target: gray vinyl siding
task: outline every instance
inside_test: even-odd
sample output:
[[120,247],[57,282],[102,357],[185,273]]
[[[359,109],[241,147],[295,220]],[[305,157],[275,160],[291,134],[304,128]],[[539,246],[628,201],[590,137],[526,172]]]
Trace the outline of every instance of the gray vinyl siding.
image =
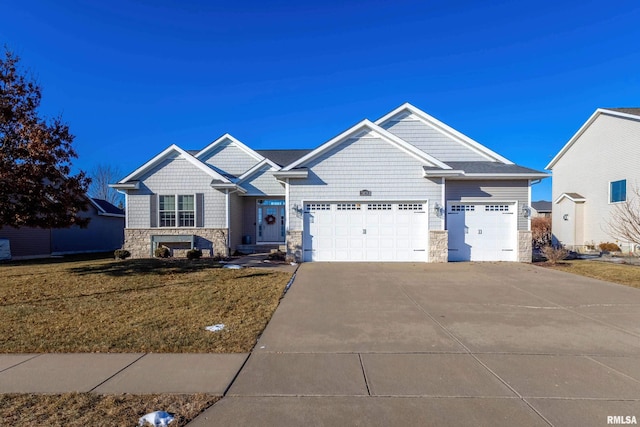
[[217,147],[212,153],[209,153],[199,160],[205,161],[204,162],[235,176],[239,176],[250,169],[258,163],[256,159],[243,150],[238,147],[232,142],[226,142]]
[[481,155],[460,142],[419,120],[404,116],[387,121],[381,125],[384,129],[417,147],[432,156],[442,161],[488,161],[487,157]]
[[640,185],[640,121],[640,117],[636,120],[601,114],[596,119],[553,166],[552,198],[554,202],[564,193],[577,193],[585,198],[582,215],[582,236],[567,234],[559,229],[563,224],[564,209],[555,209],[560,206],[554,203],[552,212],[554,232],[562,243],[570,245],[583,245],[593,243],[612,242],[617,240],[607,233],[607,224],[615,205],[609,203],[610,182],[627,179],[627,197],[630,197],[633,186]]
[[9,239],[10,243],[11,256],[15,258],[23,258],[49,256],[51,252],[51,231],[47,229],[24,227],[18,229],[7,226],[5,226],[0,229],[0,238],[5,239]]
[[140,190],[133,190],[129,192],[127,209],[129,217],[129,228],[147,228],[155,224],[155,213],[158,209],[152,209],[155,199],[159,195],[186,194],[203,194],[195,198],[204,201],[204,206],[196,207],[200,212],[201,207],[204,218],[203,227],[208,228],[226,228],[225,196],[224,192],[210,188],[212,177],[202,171],[186,160],[177,158],[165,160],[141,178]]
[[151,193],[143,193],[139,191],[129,191],[127,199],[127,204],[126,208],[128,217],[128,228],[147,228],[151,227]]
[[249,177],[249,179],[240,183],[240,186],[247,190],[247,195],[257,195],[264,196],[275,195],[284,196],[285,192],[284,187],[274,176],[269,166],[265,166],[265,168],[257,172],[253,175]]
[[508,180],[460,181],[446,180],[446,201],[475,201],[480,199],[489,201],[493,199],[497,201],[518,201],[518,230],[528,230],[529,226],[529,219],[524,216],[521,210],[522,206],[529,206],[529,187],[528,180]]
[[[380,138],[362,137],[347,140],[305,165],[310,171],[307,179],[290,179],[290,205],[303,206],[302,202],[315,201],[359,201],[364,202],[386,200],[429,200],[430,204],[441,203],[441,182],[440,178],[433,180],[425,179],[422,175],[422,162]],[[443,230],[443,222],[429,209],[429,228],[433,230]],[[302,217],[291,212],[289,223],[289,230],[302,230]],[[361,190],[368,190],[372,193],[371,197],[359,196]]]

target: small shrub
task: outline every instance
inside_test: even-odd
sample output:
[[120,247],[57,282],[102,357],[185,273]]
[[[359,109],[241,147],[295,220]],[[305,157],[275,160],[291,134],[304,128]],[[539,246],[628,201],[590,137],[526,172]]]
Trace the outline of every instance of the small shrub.
[[191,260],[198,259],[200,259],[202,256],[202,250],[195,248],[194,249],[190,249],[186,254],[187,258]]
[[114,251],[114,255],[116,259],[123,260],[131,256],[131,253],[127,250],[122,249],[118,249]]
[[541,217],[536,217],[531,219],[532,243],[534,248],[541,248],[545,246],[551,245],[552,241],[552,235],[551,218]]
[[549,263],[554,264],[562,260],[566,259],[569,254],[567,250],[562,247],[555,247],[551,245],[546,246],[542,247],[541,251]]
[[285,261],[286,254],[283,252],[279,250],[270,253],[267,257],[269,260],[276,261]]
[[617,252],[621,251],[620,247],[617,244],[613,243],[608,242],[604,243],[601,243],[598,245],[601,251],[606,252]]
[[168,247],[164,246],[159,246],[155,251],[154,253],[155,257],[162,258],[168,258],[170,255],[170,251]]

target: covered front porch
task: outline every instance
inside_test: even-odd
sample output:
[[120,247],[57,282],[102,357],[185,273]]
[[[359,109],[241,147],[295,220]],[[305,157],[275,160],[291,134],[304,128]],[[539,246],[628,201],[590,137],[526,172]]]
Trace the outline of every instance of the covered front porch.
[[273,249],[281,249],[285,243],[286,231],[285,220],[286,210],[284,197],[238,196],[237,201],[237,209],[233,209],[232,216],[232,252],[236,251],[246,253],[267,252]]

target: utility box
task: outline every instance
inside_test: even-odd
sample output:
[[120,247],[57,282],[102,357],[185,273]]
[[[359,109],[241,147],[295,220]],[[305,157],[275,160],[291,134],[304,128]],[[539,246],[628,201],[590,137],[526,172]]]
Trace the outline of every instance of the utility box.
[[0,260],[10,260],[11,258],[10,241],[9,239],[0,239]]

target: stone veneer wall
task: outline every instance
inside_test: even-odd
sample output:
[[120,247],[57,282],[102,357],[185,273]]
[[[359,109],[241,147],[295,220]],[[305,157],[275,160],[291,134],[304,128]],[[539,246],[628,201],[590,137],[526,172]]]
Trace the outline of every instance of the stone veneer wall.
[[518,233],[518,257],[517,262],[523,262],[530,263],[532,260],[532,232],[520,230]]
[[287,234],[286,250],[287,256],[291,258],[297,262],[303,262],[302,251],[302,231],[289,231]]
[[448,262],[448,230],[429,230],[429,262],[436,263],[444,263]]
[[[131,258],[149,258],[151,255],[151,235],[195,235],[195,247],[203,250],[203,256],[210,255],[214,255],[229,256],[227,245],[227,229],[217,229],[203,228],[189,229],[167,228],[155,228],[151,229],[125,229],[125,236],[124,249],[131,251]],[[173,256],[186,256],[186,250],[181,248],[173,251]]]

